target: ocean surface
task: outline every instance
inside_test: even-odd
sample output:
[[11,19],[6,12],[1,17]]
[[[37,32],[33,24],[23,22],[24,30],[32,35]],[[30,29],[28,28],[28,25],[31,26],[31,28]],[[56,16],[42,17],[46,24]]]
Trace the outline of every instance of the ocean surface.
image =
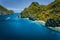
[[10,15],[0,16],[0,40],[60,40],[60,33],[52,30],[44,26],[43,25],[36,22],[34,22],[30,20],[24,18],[20,18],[19,19],[18,14],[12,14]]

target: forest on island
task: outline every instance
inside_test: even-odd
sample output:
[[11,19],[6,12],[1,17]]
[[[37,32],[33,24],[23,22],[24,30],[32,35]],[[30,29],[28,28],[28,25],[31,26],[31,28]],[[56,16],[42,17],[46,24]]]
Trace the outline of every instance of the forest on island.
[[29,7],[25,8],[21,13],[20,12],[21,18],[26,18],[33,17],[33,19],[37,20],[41,20],[45,21],[47,26],[49,25],[54,26],[60,26],[60,0],[54,0],[56,1],[49,3],[51,4],[45,5],[41,5],[37,2],[32,2],[32,3]]
[[[51,4],[46,5],[42,5],[37,2],[32,2],[30,6],[29,4],[29,7],[27,7],[21,12],[20,13],[18,16],[20,16],[22,18],[28,18],[32,20],[41,20],[46,22],[46,26],[50,26],[48,25],[55,26],[60,26],[60,0],[54,0],[56,1],[49,3]],[[9,10],[1,5],[0,6],[0,15],[2,15],[13,14],[15,12],[13,10]]]
[[13,10],[9,10],[1,5],[0,6],[0,15],[2,15],[13,14],[15,12]]

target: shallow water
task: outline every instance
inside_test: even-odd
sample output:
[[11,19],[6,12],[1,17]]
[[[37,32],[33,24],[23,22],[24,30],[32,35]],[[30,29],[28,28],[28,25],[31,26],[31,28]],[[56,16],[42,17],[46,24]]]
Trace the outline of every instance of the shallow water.
[[17,14],[14,14],[10,15],[0,16],[0,40],[60,40],[60,33],[58,32],[56,32],[47,28],[48,27],[45,27],[42,25],[38,23],[34,22],[33,21],[22,18],[18,18]]

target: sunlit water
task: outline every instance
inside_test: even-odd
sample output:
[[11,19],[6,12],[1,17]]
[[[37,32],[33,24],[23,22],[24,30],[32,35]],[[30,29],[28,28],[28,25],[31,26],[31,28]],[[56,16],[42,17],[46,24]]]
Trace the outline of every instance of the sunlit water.
[[13,14],[11,15],[0,16],[0,40],[60,40],[60,33],[49,29],[50,28],[45,27],[42,25],[36,22],[34,22],[30,20],[22,18],[18,18],[18,16],[17,15],[19,14]]

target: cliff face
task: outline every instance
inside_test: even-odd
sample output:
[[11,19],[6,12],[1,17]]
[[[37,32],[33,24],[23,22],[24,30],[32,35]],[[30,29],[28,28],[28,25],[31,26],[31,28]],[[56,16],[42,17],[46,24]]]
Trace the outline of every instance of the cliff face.
[[24,9],[20,14],[22,18],[32,17],[31,16],[33,15],[35,19],[36,20],[38,20],[43,19],[41,18],[43,13],[44,13],[45,10],[46,12],[46,8],[45,7],[47,6],[43,5],[38,5],[40,4],[36,2],[32,2],[32,3],[29,7]]
[[3,15],[15,13],[11,10],[9,10],[4,7],[1,5],[0,6],[0,15]]
[[32,2],[32,4],[28,7],[23,10],[20,14],[22,18],[26,18],[32,16],[33,15],[36,21],[37,20],[42,20],[47,21],[47,19],[52,18],[59,19],[60,20],[59,16],[60,18],[60,1],[59,0],[55,0],[55,1],[50,3],[50,4],[46,6],[47,5],[40,5],[40,4],[36,2]]

